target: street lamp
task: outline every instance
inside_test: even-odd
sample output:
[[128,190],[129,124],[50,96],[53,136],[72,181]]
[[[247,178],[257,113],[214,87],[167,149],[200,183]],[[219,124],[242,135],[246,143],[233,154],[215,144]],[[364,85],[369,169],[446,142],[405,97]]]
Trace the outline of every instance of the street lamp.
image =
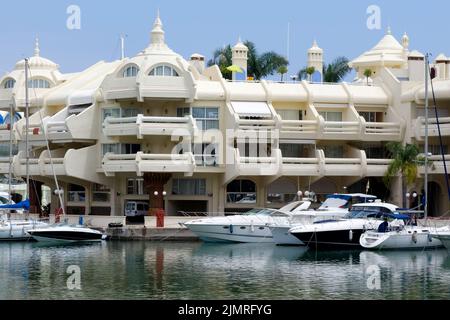
[[155,190],[154,195],[156,198],[159,194],[159,192],[157,191],[156,192]]

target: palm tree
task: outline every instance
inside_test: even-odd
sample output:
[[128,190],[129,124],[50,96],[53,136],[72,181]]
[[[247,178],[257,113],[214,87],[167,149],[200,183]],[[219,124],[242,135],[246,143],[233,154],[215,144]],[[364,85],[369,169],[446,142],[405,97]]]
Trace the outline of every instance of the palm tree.
[[364,76],[365,76],[367,80],[367,84],[369,87],[369,79],[372,75],[373,73],[371,69],[366,69],[364,72]]
[[287,66],[283,65],[284,66],[280,66],[277,71],[281,76],[281,80],[279,81],[283,82],[284,77],[284,73],[285,75],[288,71],[288,70]]
[[393,178],[400,174],[402,177],[402,189],[403,207],[406,207],[406,200],[405,196],[407,188],[414,183],[417,178],[419,166],[424,166],[424,159],[420,156],[420,152],[418,146],[410,144],[403,145],[402,143],[396,142],[391,142],[386,146],[392,157],[392,161],[388,167],[387,171],[384,177],[384,182],[388,188],[391,184]]
[[[259,54],[257,51],[254,43],[249,41],[244,42],[248,49],[248,75],[253,77],[256,80],[260,80],[265,77],[272,75],[282,66],[286,66],[289,64],[286,58],[272,51]],[[231,79],[232,73],[225,69],[232,65],[232,49],[231,44],[215,51],[212,59],[208,62],[208,66],[218,65],[225,79]]]
[[307,67],[299,71],[298,76],[300,80],[305,80],[310,81],[312,80],[312,76],[316,70],[315,71],[315,67]]
[[[332,63],[328,64],[324,64],[323,71],[323,81],[325,82],[334,83],[341,82],[345,77],[351,70],[349,66],[349,60],[345,57],[337,57]],[[315,71],[314,67],[308,67],[310,68],[305,68],[300,71],[298,75],[300,80],[310,79],[312,75]]]
[[349,60],[345,57],[338,57],[331,63],[327,65],[325,63],[323,72],[324,78],[324,82],[335,83],[341,82],[345,77],[351,70],[349,66]]

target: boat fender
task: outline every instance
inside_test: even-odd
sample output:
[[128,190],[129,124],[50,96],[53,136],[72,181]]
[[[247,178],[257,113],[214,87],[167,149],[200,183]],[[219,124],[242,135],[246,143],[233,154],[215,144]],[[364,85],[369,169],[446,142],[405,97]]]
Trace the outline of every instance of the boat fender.
[[349,232],[349,240],[352,241],[353,241],[353,232],[351,229]]
[[412,241],[415,243],[417,243],[417,231],[414,231],[414,232],[412,236]]
[[252,223],[250,227],[251,232],[254,233],[255,231],[254,225],[253,224],[253,220]]
[[230,225],[229,231],[230,229],[230,234],[233,234],[234,231],[233,226],[234,225]]
[[428,240],[430,243],[433,242],[433,238],[431,234],[428,234]]

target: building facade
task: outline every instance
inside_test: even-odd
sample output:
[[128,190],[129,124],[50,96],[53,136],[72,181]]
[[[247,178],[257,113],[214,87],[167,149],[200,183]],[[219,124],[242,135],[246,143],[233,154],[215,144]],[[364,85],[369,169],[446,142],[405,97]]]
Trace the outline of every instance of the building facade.
[[[358,75],[353,83],[335,83],[254,81],[224,80],[217,66],[206,67],[204,55],[194,54],[188,61],[167,46],[162,22],[158,15],[154,23],[149,46],[134,57],[112,62],[100,62],[77,74],[62,75],[55,63],[40,57],[39,44],[30,62],[31,75],[30,90],[31,113],[28,132],[23,118],[12,125],[13,140],[19,147],[12,161],[7,157],[0,158],[0,173],[7,174],[11,168],[15,177],[25,177],[28,163],[33,189],[29,194],[36,210],[40,211],[39,198],[43,186],[56,190],[55,180],[64,191],[64,205],[68,215],[123,216],[127,201],[148,202],[153,209],[165,207],[166,214],[173,216],[207,212],[213,215],[248,210],[255,207],[279,207],[295,199],[299,190],[313,192],[321,199],[325,194],[351,192],[371,193],[400,205],[403,197],[401,177],[396,178],[389,190],[385,188],[382,179],[390,162],[386,149],[387,142],[415,143],[422,147],[424,143],[424,80],[425,60],[423,54],[409,50],[409,39],[406,34],[400,44],[389,31],[376,46],[351,62]],[[430,215],[439,216],[449,210],[444,174],[444,168],[440,152],[436,117],[430,109],[430,143],[433,165],[430,169]],[[434,84],[447,164],[450,165],[450,60],[441,54],[433,65]],[[25,105],[24,61],[18,63],[12,72],[0,79],[0,109],[6,113],[12,108],[23,113]],[[248,51],[240,41],[233,49],[233,64],[246,68]],[[323,51],[315,43],[308,53],[309,65],[319,68],[323,63]],[[0,141],[4,146],[9,144],[11,126],[5,125],[0,128]],[[415,184],[408,189],[409,193],[419,193],[424,189],[422,168]],[[28,162],[23,142],[27,134],[32,148]],[[366,69],[373,71],[369,80],[364,75]],[[412,207],[417,199],[411,198],[408,205]],[[52,206],[56,206],[58,198],[53,196]]]

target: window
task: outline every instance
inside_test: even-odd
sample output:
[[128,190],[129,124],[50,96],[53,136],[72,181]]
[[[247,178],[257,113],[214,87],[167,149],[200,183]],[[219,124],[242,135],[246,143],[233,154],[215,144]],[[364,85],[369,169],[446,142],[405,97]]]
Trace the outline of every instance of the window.
[[302,120],[303,118],[303,112],[300,110],[277,110],[278,114],[281,116],[282,120]]
[[46,80],[42,79],[31,79],[33,80],[29,80],[28,84],[29,88],[40,89],[47,89],[51,87],[50,82]]
[[310,150],[315,146],[313,145],[309,145],[295,144],[292,143],[288,144],[280,144],[280,149],[284,158],[307,158]]
[[236,180],[232,182],[227,186],[227,203],[250,204],[256,204],[256,185],[253,181],[247,180]]
[[177,71],[172,67],[167,65],[162,65],[156,67],[150,71],[149,76],[168,77],[179,77],[179,75]]
[[340,122],[342,122],[343,118],[342,112],[320,112],[319,114],[323,117],[325,121]]
[[343,146],[326,146],[324,147],[325,157],[328,158],[343,158],[344,156],[344,150]]
[[69,183],[69,188],[68,197],[69,197],[68,201],[71,202],[84,202],[86,198],[85,197],[86,193],[85,192],[85,188],[81,186],[70,184]]
[[192,148],[196,163],[197,166],[217,166],[217,145],[215,144],[194,144]]
[[172,193],[175,195],[186,195],[195,196],[206,195],[206,180],[204,179],[173,179],[172,186]]
[[136,66],[128,66],[123,72],[123,77],[125,78],[132,77],[136,77],[139,71],[139,68]]
[[119,108],[109,108],[107,109],[103,109],[103,121],[107,119],[108,118],[120,118],[121,116],[121,109]]
[[121,113],[121,117],[124,118],[138,117],[136,116],[139,114],[139,110],[134,108],[123,108]]
[[14,88],[16,81],[13,79],[7,79],[4,83],[4,89],[10,89]]
[[382,122],[378,120],[382,118],[380,116],[379,118],[379,114],[375,112],[359,112],[360,116],[364,118],[366,121],[367,122]]
[[191,115],[191,109],[189,108],[178,108],[177,111],[177,117],[183,117]]
[[94,184],[93,187],[93,201],[96,202],[109,202],[110,200],[110,189],[107,187],[102,185],[96,184]]
[[127,194],[130,195],[146,195],[148,194],[145,189],[144,186],[144,179],[142,178],[129,178],[131,179],[127,179]]
[[197,125],[198,126],[200,130],[202,130],[206,131],[212,129],[219,129],[219,109],[217,108],[193,108],[192,111],[193,118],[196,119]]

